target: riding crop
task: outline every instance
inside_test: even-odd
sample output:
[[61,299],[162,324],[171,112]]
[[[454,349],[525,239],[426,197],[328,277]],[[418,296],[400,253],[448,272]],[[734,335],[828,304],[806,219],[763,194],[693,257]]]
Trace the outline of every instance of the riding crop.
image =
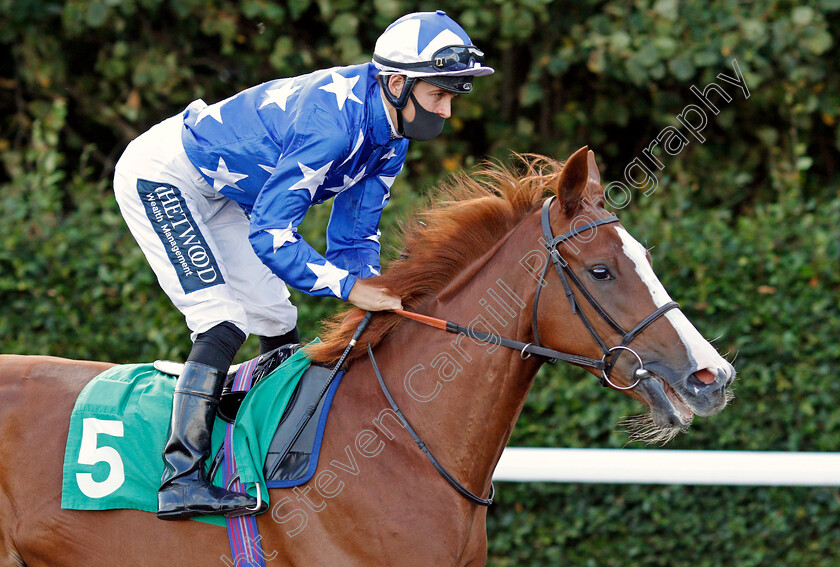
[[279,455],[277,463],[282,463],[294,444],[300,436],[305,427],[314,414],[320,402],[330,387],[333,381],[347,357],[369,324],[373,316],[373,312],[367,312],[359,324],[351,340],[331,372],[317,397],[307,409],[305,414],[301,418],[295,430],[295,433],[285,445]]

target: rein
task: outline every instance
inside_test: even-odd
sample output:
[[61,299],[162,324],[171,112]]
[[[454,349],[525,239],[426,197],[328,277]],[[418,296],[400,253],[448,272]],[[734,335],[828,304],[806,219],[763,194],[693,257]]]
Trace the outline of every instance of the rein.
[[[546,261],[536,289],[532,311],[532,331],[535,343],[527,343],[459,325],[454,322],[403,310],[392,310],[398,315],[450,333],[466,335],[475,340],[503,346],[518,351],[523,360],[535,355],[545,358],[550,364],[560,360],[577,365],[599,369],[601,373],[599,378],[601,385],[619,390],[632,390],[643,380],[651,378],[653,374],[645,368],[641,356],[628,346],[643,330],[672,309],[678,309],[679,305],[672,301],[660,306],[629,331],[625,331],[603,308],[584,286],[559,251],[559,245],[582,232],[619,221],[617,216],[606,217],[586,224],[561,235],[554,236],[551,228],[549,211],[554,195],[543,203],[541,213],[544,246],[562,284],[573,314],[578,316],[603,353],[601,359],[566,353],[539,345],[538,324],[538,303],[549,265]],[[486,506],[492,504],[495,491],[491,481],[490,496],[485,499],[474,494],[455,479],[436,459],[405,418],[388,389],[368,342],[367,350],[375,374],[381,388],[393,410],[415,442],[438,472],[457,492],[475,504]],[[609,347],[580,308],[569,279],[603,320],[622,337],[619,345]],[[610,380],[610,374],[619,356],[626,350],[636,357],[639,367],[634,372],[635,383],[628,386],[619,386]]]
[[574,364],[591,367],[603,370],[608,366],[601,360],[579,355],[565,353],[552,349],[503,337],[468,327],[462,326],[453,322],[440,319],[429,316],[403,310],[393,310],[393,312],[403,317],[455,334],[462,334],[479,341],[499,345],[519,351],[522,359],[526,359],[533,354],[555,361],[560,360]]
[[370,344],[368,342],[367,347],[368,354],[375,374],[381,388],[393,410],[418,446],[423,452],[440,475],[460,494],[472,502],[482,506],[490,506],[493,502],[495,490],[491,481],[490,495],[485,499],[474,494],[455,479],[439,462],[434,456],[409,423],[399,408],[387,387],[374,357]]

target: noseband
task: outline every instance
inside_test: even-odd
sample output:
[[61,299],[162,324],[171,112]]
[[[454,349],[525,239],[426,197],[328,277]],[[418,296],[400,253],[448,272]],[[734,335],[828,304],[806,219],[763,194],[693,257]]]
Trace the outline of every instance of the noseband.
[[[600,381],[603,386],[609,386],[618,390],[629,390],[635,388],[641,381],[651,376],[638,353],[628,346],[644,329],[671,309],[679,308],[678,304],[672,301],[658,308],[627,333],[600,305],[587,289],[582,284],[560,252],[559,247],[562,243],[584,232],[602,225],[618,222],[618,217],[612,216],[591,222],[555,237],[551,228],[549,210],[554,199],[553,195],[542,204],[541,217],[544,245],[562,283],[573,314],[577,314],[589,333],[603,351],[601,360],[590,359],[583,365],[601,369]],[[594,327],[578,304],[576,297],[570,285],[569,279],[603,320],[623,338],[618,346],[609,347]],[[618,358],[626,350],[634,355],[639,365],[634,374],[635,382],[629,386],[618,386],[609,378]],[[532,328],[535,346],[539,346],[538,319],[538,305],[542,288],[546,283],[545,278],[550,262],[546,262],[539,280],[533,305]],[[554,362],[558,359],[553,357],[549,361]]]

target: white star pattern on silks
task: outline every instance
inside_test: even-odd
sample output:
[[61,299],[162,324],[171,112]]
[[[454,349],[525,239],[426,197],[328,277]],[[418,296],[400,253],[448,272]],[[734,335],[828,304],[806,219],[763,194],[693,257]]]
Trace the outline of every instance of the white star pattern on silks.
[[[265,171],[269,173],[269,175],[273,175],[277,167],[268,165],[258,164],[259,167]],[[282,160],[283,155],[282,154],[277,158],[277,162],[278,164],[281,158]]]
[[379,243],[381,234],[381,231],[377,229],[376,234],[369,236],[364,239],[366,239]]
[[396,152],[394,147],[390,148],[388,152],[379,159],[381,160],[390,159],[396,156]]
[[389,189],[390,189],[393,184],[395,179],[396,179],[396,176],[379,176],[379,178],[385,186]]
[[339,166],[342,166],[348,162],[355,154],[361,146],[363,144],[364,138],[363,132],[360,131],[355,145],[351,153]]
[[294,80],[290,81],[286,81],[280,88],[266,89],[267,96],[259,107],[259,109],[271,104],[276,104],[281,110],[286,111],[286,104],[289,96],[301,88],[300,86],[294,86]]
[[297,241],[295,235],[297,228],[292,226],[291,221],[285,229],[266,229],[266,231],[273,236],[273,251],[275,252],[285,244],[290,242],[293,243]]
[[342,110],[345,103],[348,99],[358,103],[362,104],[362,101],[358,99],[352,90],[354,86],[359,80],[359,76],[345,78],[337,72],[332,71],[330,74],[332,79],[332,83],[318,88],[335,94],[339,111]]
[[348,189],[358,183],[364,176],[366,171],[366,167],[364,167],[352,178],[344,174],[343,181],[343,185],[339,187],[327,188],[327,190],[332,192],[339,193],[344,191]]
[[375,268],[375,267],[371,265],[367,265],[367,266],[371,273],[375,275],[375,276],[379,276],[380,275],[380,271]]
[[195,125],[198,125],[205,117],[210,116],[222,125],[223,121],[221,117],[221,110],[223,105],[227,103],[229,99],[227,99],[211,105],[207,106],[200,111],[195,121]]
[[237,190],[244,191],[235,184],[239,181],[248,177],[249,175],[230,172],[223,158],[220,155],[218,166],[215,171],[204,168],[200,168],[203,173],[214,180],[213,185],[214,190],[221,191],[224,187],[229,186]]
[[393,183],[397,176],[379,176],[379,178],[387,188],[386,194],[383,197],[382,204],[384,205],[387,200],[389,199],[390,195],[390,189]]
[[307,263],[306,266],[318,277],[310,291],[316,291],[322,289],[328,289],[337,297],[341,298],[341,289],[340,284],[343,279],[349,275],[348,271],[337,267],[327,261],[325,265],[320,265],[313,263]]
[[289,188],[289,190],[295,190],[306,189],[310,194],[310,200],[314,199],[314,196],[318,188],[325,180],[327,173],[333,162],[333,160],[320,168],[315,170],[299,162],[298,165],[304,177],[299,181]]

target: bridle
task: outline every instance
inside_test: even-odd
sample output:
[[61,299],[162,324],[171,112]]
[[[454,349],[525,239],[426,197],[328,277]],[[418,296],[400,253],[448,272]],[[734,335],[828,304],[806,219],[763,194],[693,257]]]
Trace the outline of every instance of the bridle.
[[[540,345],[538,331],[538,306],[542,289],[545,285],[549,262],[546,261],[538,282],[532,310],[532,325],[533,343],[526,343],[428,316],[402,310],[394,310],[401,316],[453,333],[466,335],[475,340],[503,346],[519,351],[523,360],[535,355],[545,358],[550,364],[560,360],[573,364],[600,369],[600,384],[619,390],[630,390],[638,386],[641,381],[652,377],[652,373],[645,368],[641,356],[628,345],[645,329],[671,309],[679,308],[678,303],[671,301],[659,307],[629,331],[625,331],[603,308],[584,286],[559,251],[559,246],[575,236],[603,225],[618,222],[618,217],[614,215],[593,221],[555,237],[550,224],[550,206],[554,200],[553,196],[543,202],[541,213],[543,243],[562,283],[573,313],[578,316],[603,353],[600,359],[558,351]],[[492,481],[490,496],[485,499],[474,494],[461,484],[439,463],[402,414],[386,385],[369,343],[367,349],[372,366],[381,388],[393,410],[409,433],[442,477],[462,495],[473,503],[485,506],[492,504],[494,492]],[[603,320],[622,337],[619,345],[608,347],[579,305],[574,292],[569,284],[570,280]],[[635,382],[628,386],[618,386],[609,377],[619,356],[626,351],[634,355],[639,365],[634,374]]]
[[[652,373],[644,368],[644,364],[638,353],[628,346],[643,330],[671,309],[679,308],[678,303],[671,301],[659,307],[628,332],[623,329],[603,308],[583,285],[559,251],[560,244],[584,232],[602,225],[618,222],[618,217],[614,215],[588,223],[559,236],[554,237],[550,222],[549,208],[555,197],[552,196],[543,203],[541,217],[544,245],[562,283],[573,314],[577,314],[589,333],[603,351],[601,360],[588,359],[586,366],[601,369],[600,380],[602,386],[609,386],[617,390],[629,390],[635,388],[642,380],[650,377]],[[619,345],[609,347],[580,308],[574,293],[569,284],[569,279],[603,320],[622,337]],[[640,366],[634,372],[635,383],[628,386],[619,386],[610,380],[610,375],[619,356],[625,351],[633,354]],[[538,282],[533,306],[532,323],[532,331],[535,345],[539,346],[538,321],[538,307],[541,290],[544,285],[549,262],[545,262],[543,270]]]

